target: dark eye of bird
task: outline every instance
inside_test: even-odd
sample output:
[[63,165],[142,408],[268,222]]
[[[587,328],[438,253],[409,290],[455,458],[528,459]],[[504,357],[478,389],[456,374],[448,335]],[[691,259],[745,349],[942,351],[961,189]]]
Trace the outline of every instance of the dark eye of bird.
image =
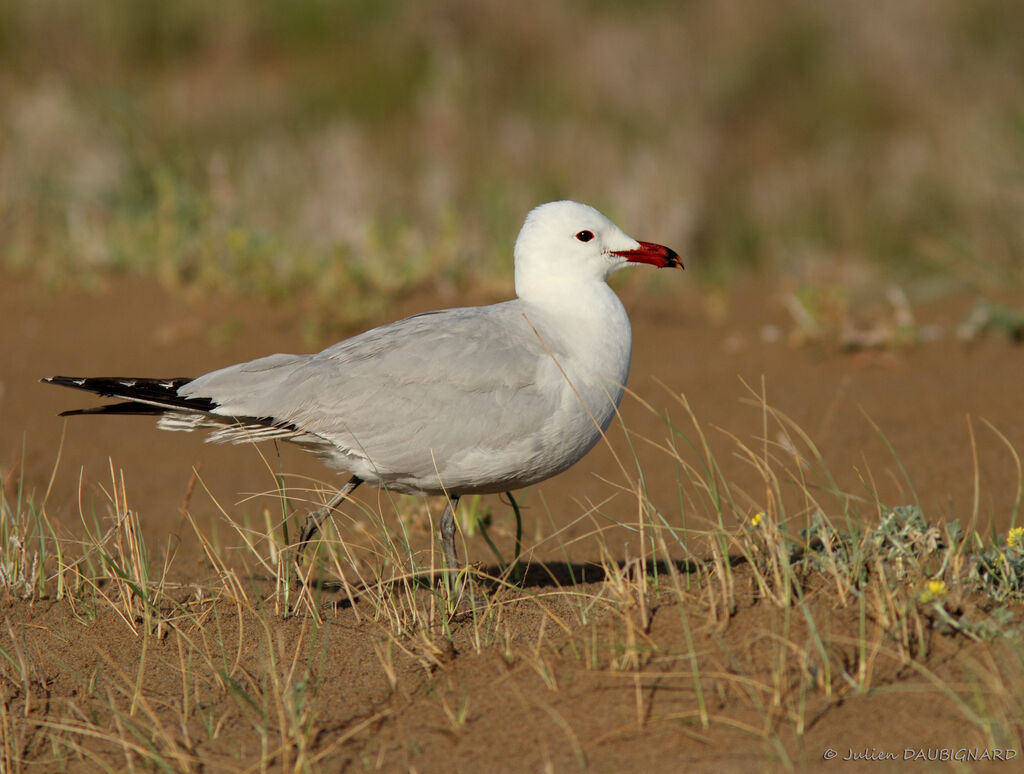
[[588,230],[584,230],[579,232],[575,235],[577,240],[584,242],[588,242],[594,238],[594,234]]

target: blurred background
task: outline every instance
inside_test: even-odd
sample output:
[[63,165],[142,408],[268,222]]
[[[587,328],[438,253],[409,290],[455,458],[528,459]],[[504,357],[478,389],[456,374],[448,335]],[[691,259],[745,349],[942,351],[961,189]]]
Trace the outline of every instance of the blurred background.
[[985,292],[1020,284],[1024,273],[1024,4],[992,0],[908,2],[577,0],[572,2],[465,0],[420,3],[385,0],[180,0],[169,4],[125,0],[4,0],[0,9],[0,262],[51,287],[95,282],[112,273],[151,276],[168,287],[218,288],[287,300],[300,293],[323,324],[341,325],[382,312],[396,296],[434,285],[509,288],[511,246],[525,212],[539,202],[562,197],[592,202],[631,233],[672,245],[686,256],[691,280],[719,286],[750,270],[856,288],[894,279],[925,295],[963,286]]

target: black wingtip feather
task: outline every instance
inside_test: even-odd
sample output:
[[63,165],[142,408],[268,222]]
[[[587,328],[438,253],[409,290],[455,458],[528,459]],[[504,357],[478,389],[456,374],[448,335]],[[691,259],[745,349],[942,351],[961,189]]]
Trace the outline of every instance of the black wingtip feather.
[[162,415],[167,409],[157,406],[129,401],[120,403],[86,408],[62,411],[57,415],[62,417],[92,414],[115,415]]
[[104,397],[117,398],[125,402],[106,406],[66,411],[61,416],[84,414],[139,414],[148,415],[161,414],[164,410],[181,409],[204,412],[212,411],[217,406],[211,399],[182,396],[177,390],[193,380],[189,377],[157,378],[111,377],[85,377],[53,376],[43,378],[41,382],[87,391]]
[[[192,378],[182,377],[163,379],[149,378],[52,376],[42,378],[40,382],[84,390],[103,396],[121,399],[122,402],[87,408],[63,411],[58,415],[63,417],[89,414],[104,415],[160,415],[170,411],[182,410],[210,414],[218,405],[211,398],[182,396],[178,394],[179,388],[190,382]],[[288,422],[282,422],[273,417],[259,417],[241,416],[217,417],[226,423],[279,428],[299,432],[298,426]]]

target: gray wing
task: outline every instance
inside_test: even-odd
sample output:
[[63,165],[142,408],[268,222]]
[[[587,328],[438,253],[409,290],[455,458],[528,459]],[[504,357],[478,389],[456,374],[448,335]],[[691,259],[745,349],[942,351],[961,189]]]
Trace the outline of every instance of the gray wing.
[[322,438],[334,448],[320,453],[340,466],[360,475],[370,471],[354,466],[365,462],[381,481],[459,478],[462,464],[470,458],[475,477],[498,477],[511,451],[521,462],[546,444],[548,421],[564,398],[563,391],[551,387],[563,381],[548,342],[542,343],[514,301],[491,306],[446,310],[408,318],[355,336],[314,355],[275,355],[222,369],[197,378],[179,390],[184,396],[210,399],[217,404],[214,414],[268,418],[280,426],[293,429],[300,443]]

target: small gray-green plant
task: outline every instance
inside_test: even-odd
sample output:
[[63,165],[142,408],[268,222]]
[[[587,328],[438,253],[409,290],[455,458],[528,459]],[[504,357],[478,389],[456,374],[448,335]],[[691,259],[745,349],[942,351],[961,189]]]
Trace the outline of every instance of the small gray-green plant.
[[1020,601],[1024,596],[1024,528],[1016,527],[1011,529],[1002,543],[994,542],[984,546],[978,538],[976,550],[970,554],[968,578],[989,597],[1000,602],[1011,600]]
[[[845,531],[837,530],[831,521],[819,510],[811,514],[808,526],[800,531],[798,539],[789,539],[792,554],[808,569],[832,571],[840,567],[853,587],[859,587],[869,580],[871,564],[879,559],[894,567],[896,578],[901,579],[906,576],[911,567],[919,568],[923,562],[947,546],[939,526],[926,523],[920,506],[905,505],[884,509],[878,526],[869,529],[859,525],[852,525]],[[960,533],[959,524],[954,523],[947,526],[957,537]]]

